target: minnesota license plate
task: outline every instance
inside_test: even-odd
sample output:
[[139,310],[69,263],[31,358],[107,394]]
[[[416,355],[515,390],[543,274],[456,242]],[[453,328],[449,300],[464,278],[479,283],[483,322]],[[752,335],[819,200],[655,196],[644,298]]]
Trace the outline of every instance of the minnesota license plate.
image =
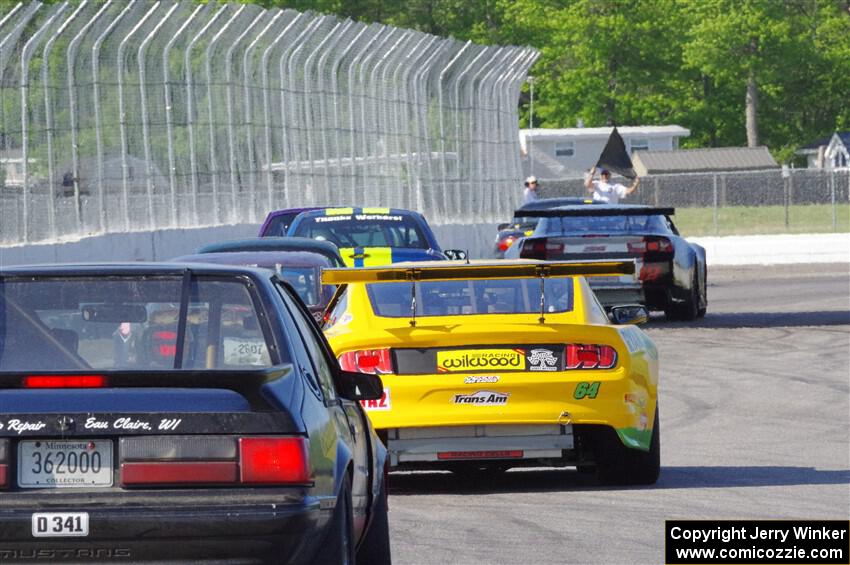
[[24,488],[54,488],[107,487],[113,485],[113,453],[111,440],[41,440],[37,441],[20,441],[18,448],[18,486]]
[[32,535],[35,537],[81,537],[88,536],[89,532],[89,515],[85,512],[46,512],[32,514]]

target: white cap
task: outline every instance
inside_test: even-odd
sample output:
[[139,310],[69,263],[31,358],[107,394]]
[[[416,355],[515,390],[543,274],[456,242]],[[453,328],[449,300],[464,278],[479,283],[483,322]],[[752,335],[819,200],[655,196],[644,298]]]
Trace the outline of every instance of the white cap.
[[537,183],[537,179],[534,175],[527,177],[525,181],[525,184]]

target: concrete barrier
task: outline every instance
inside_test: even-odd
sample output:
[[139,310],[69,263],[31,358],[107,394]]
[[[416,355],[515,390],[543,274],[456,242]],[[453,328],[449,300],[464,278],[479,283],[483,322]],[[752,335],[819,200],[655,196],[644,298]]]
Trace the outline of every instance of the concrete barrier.
[[[254,223],[203,228],[163,230],[155,232],[135,232],[94,236],[77,240],[45,244],[0,247],[0,267],[24,264],[84,262],[135,261],[162,261],[194,252],[197,248],[207,243],[256,236],[259,226]],[[850,262],[850,233],[818,234],[688,238],[706,248],[708,265],[736,265],[759,264]],[[496,224],[433,226],[442,248],[467,250],[471,258],[489,258],[492,253],[496,231]]]

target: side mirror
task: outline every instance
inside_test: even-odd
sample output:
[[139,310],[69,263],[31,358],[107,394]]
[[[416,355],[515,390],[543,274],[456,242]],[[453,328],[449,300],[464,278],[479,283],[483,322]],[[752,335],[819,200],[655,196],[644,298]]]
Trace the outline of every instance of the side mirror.
[[500,231],[509,228],[511,225],[511,223],[500,223],[499,225],[498,223],[497,230],[499,230]]
[[443,252],[449,260],[463,260],[467,259],[467,255],[466,251],[457,249],[447,249],[449,250],[443,250]]
[[356,401],[365,400],[379,400],[383,395],[383,385],[379,376],[363,373],[344,371],[340,371],[336,380],[339,395],[347,399]]
[[648,311],[644,306],[635,304],[636,305],[628,305],[614,306],[611,310],[609,316],[612,322],[619,325],[633,324],[634,325],[644,324],[648,321],[649,315]]

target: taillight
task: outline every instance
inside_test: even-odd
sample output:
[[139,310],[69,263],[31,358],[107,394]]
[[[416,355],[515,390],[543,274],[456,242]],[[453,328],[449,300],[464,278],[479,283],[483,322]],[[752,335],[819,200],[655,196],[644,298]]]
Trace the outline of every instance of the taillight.
[[659,237],[645,237],[640,241],[627,243],[628,252],[641,255],[647,254],[651,255],[656,254],[672,254],[673,250],[673,245],[667,238]]
[[151,437],[120,438],[121,465],[121,485],[127,487],[196,485],[247,484],[303,484],[311,482],[307,440],[302,437],[236,437],[161,436]]
[[369,350],[358,350],[346,352],[340,355],[338,359],[341,369],[348,371],[375,374],[389,374],[393,372],[390,349],[371,349]]
[[8,451],[9,439],[0,439],[0,488],[6,488],[8,485],[9,472],[8,474]]
[[520,251],[520,258],[543,259],[547,259],[551,255],[556,255],[563,254],[565,250],[565,243],[554,241],[550,241],[545,238],[532,240],[525,240]]
[[501,239],[497,242],[497,246],[500,251],[506,251],[513,244],[515,240],[515,236],[508,236],[507,238]]
[[248,484],[280,484],[291,483],[302,484],[310,481],[310,472],[308,462],[308,455],[306,439],[298,437],[287,438],[244,438],[240,439],[241,482]]
[[152,335],[152,341],[155,347],[156,352],[162,357],[174,357],[176,354],[176,340],[177,336],[176,332],[170,331],[155,331]]
[[669,263],[664,262],[662,263],[643,263],[640,268],[639,275],[639,280],[646,282],[649,281],[655,281],[664,277],[669,271]]
[[49,389],[66,388],[98,388],[105,387],[107,383],[106,377],[102,375],[28,375],[23,378],[23,388],[30,388]]
[[613,347],[606,345],[584,344],[566,344],[566,370],[581,369],[610,369],[616,365],[617,355],[616,351]]

